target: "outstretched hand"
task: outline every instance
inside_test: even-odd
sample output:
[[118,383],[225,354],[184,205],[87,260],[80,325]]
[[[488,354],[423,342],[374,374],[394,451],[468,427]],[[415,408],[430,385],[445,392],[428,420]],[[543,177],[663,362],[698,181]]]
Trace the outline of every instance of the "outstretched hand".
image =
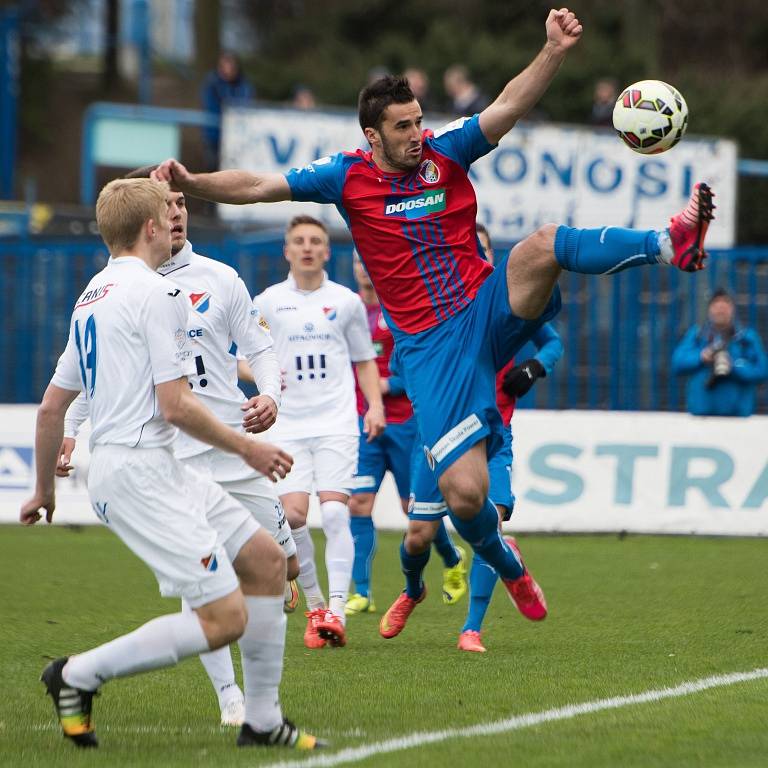
[[553,9],[550,12],[545,24],[546,30],[547,40],[565,50],[569,49],[575,45],[581,37],[583,30],[582,25],[574,13],[565,8],[557,10]]
[[160,164],[151,174],[151,178],[155,180],[168,183],[173,191],[180,192],[185,192],[191,182],[192,176],[185,166],[175,159],[168,159]]

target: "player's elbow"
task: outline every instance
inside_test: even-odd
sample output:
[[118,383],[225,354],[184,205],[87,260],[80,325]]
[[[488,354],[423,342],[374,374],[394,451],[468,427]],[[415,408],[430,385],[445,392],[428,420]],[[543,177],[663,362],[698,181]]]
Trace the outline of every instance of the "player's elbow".
[[[187,401],[188,390],[186,391],[180,386],[173,386],[161,385],[156,388],[157,398],[160,412],[164,420],[170,424],[177,427],[183,427],[187,419],[188,408]],[[186,387],[186,381],[184,381],[184,387]]]

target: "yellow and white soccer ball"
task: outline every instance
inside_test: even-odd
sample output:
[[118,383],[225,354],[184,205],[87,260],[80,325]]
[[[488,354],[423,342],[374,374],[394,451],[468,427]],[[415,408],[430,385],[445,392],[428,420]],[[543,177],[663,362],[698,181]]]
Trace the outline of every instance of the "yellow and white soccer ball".
[[686,132],[688,121],[688,108],[684,98],[676,88],[660,80],[644,80],[633,84],[624,89],[617,100],[613,112],[613,125],[619,136],[632,150],[644,154],[655,154],[663,152],[675,146]]

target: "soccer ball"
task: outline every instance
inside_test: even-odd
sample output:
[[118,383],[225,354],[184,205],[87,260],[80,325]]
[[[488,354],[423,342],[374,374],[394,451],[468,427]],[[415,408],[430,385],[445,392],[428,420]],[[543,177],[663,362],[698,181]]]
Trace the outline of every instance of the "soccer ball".
[[688,107],[681,93],[672,86],[659,80],[644,80],[633,84],[624,89],[617,101],[613,111],[613,125],[619,136],[632,150],[644,154],[654,154],[666,151],[678,143],[686,131],[688,120]]

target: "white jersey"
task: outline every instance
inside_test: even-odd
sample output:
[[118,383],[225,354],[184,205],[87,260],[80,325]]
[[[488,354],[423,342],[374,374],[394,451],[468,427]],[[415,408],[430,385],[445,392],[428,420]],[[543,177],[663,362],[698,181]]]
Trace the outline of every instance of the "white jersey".
[[[236,354],[240,354],[251,364],[260,394],[268,395],[280,406],[280,370],[272,352],[272,339],[264,321],[253,307],[249,292],[235,270],[225,264],[194,253],[188,240],[183,249],[158,268],[158,272],[179,289],[190,304],[187,334],[195,370],[189,381],[192,389],[220,421],[236,429],[241,429],[243,414],[240,407],[246,398],[238,386]],[[210,449],[208,445],[180,431],[174,450],[177,457],[182,459],[197,455]]]
[[146,448],[170,446],[178,431],[163,419],[158,409],[154,389],[156,385],[177,379],[192,372],[187,333],[188,299],[142,261],[134,257],[122,257],[110,261],[104,269],[93,277],[76,303],[71,321],[68,343],[57,365],[52,384],[64,389],[84,392],[88,403],[92,426],[90,445],[117,445]]
[[313,291],[305,291],[298,288],[293,277],[289,275],[287,280],[270,287],[254,299],[254,304],[268,322],[273,337],[278,358],[285,375],[281,409],[270,434],[276,441],[326,435],[359,435],[354,378],[351,363],[375,359],[376,355],[372,343],[364,306],[359,296],[345,287],[325,278],[321,287]]

